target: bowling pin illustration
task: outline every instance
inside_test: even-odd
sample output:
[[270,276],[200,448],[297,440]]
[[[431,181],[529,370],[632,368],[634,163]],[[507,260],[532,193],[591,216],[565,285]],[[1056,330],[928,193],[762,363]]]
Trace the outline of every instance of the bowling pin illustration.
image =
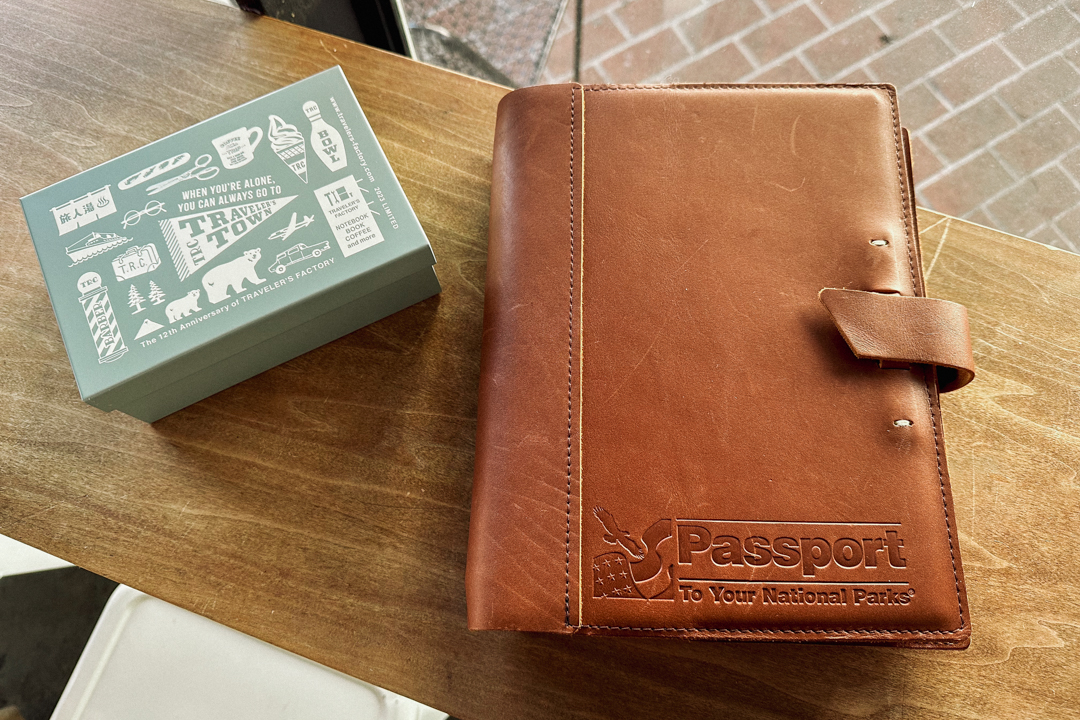
[[344,147],[340,133],[323,119],[318,104],[313,101],[308,101],[303,106],[303,111],[310,121],[312,127],[310,139],[313,150],[330,171],[335,172],[345,168],[347,164]]

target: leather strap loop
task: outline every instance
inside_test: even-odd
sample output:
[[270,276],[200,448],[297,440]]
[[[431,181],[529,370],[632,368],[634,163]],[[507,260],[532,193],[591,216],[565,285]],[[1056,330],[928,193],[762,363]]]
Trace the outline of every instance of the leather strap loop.
[[825,288],[819,292],[819,298],[856,357],[889,362],[928,364],[938,366],[938,383],[940,392],[947,392],[961,388],[974,378],[974,364],[966,309],[963,305],[939,299],[831,288]]

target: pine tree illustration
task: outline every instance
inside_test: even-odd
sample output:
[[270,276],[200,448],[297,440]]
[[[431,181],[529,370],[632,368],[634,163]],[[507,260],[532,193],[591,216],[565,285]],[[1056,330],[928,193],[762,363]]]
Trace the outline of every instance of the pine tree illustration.
[[131,284],[129,291],[129,307],[136,308],[132,314],[137,314],[143,311],[142,303],[146,301],[144,297],[140,294],[135,286]]
[[154,305],[160,304],[164,301],[166,297],[164,292],[152,281],[150,281],[149,295],[149,299]]

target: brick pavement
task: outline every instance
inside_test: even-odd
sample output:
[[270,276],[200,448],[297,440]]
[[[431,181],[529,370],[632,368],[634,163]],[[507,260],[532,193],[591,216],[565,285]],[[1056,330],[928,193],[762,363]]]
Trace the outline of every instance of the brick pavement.
[[[902,120],[912,133],[918,204],[1078,253],[1080,244],[1080,0],[770,0],[584,0],[582,82],[891,82],[899,91]],[[572,71],[573,4],[571,0],[542,75],[542,82],[566,82]]]

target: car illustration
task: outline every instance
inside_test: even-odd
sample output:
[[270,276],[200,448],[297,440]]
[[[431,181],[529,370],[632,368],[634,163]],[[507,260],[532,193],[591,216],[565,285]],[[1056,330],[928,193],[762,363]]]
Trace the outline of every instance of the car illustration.
[[319,257],[330,249],[329,241],[324,241],[311,245],[300,243],[277,255],[275,263],[269,267],[270,271],[279,274],[284,274],[289,266],[307,259]]

